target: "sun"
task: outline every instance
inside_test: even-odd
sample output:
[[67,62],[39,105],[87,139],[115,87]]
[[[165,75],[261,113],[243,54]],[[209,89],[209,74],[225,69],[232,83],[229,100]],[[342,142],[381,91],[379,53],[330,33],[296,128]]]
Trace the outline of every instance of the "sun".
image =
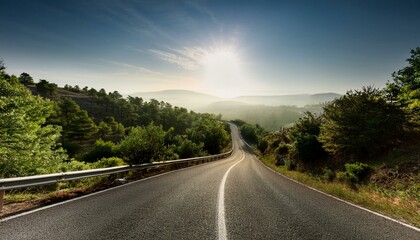
[[242,75],[241,63],[239,55],[233,48],[227,47],[223,47],[221,48],[213,49],[208,51],[203,57],[201,62],[204,69],[204,87],[206,91],[210,93],[218,96],[227,98],[231,97],[238,96],[239,92],[237,90],[241,83]]

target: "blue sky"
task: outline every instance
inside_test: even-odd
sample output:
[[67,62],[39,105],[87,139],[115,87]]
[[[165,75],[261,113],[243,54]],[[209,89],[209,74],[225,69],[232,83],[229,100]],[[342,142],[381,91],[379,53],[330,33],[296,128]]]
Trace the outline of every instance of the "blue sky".
[[27,71],[35,80],[46,79],[61,86],[65,84],[103,88],[109,91],[117,90],[123,93],[172,89],[188,89],[228,97],[239,95],[263,95],[332,92],[344,93],[348,90],[368,85],[383,87],[393,72],[405,66],[410,50],[420,45],[420,2],[415,0],[387,1],[280,1],[150,1],[70,0],[66,1],[16,0],[12,1],[0,0],[0,57],[4,62],[9,73],[16,74]]

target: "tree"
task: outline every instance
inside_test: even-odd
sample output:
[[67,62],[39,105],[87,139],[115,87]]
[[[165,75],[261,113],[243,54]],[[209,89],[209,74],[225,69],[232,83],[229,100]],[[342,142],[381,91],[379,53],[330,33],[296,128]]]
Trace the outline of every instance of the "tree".
[[61,126],[63,126],[63,134],[64,136],[62,140],[63,145],[68,152],[71,157],[78,153],[81,149],[89,147],[87,146],[94,141],[93,136],[98,131],[97,127],[93,121],[85,110],[81,110],[79,106],[75,101],[70,98],[63,98],[58,105],[60,108],[59,112],[61,121]]
[[136,127],[132,128],[130,132],[121,142],[119,146],[119,150],[122,156],[125,161],[131,164],[135,164],[151,162],[156,160],[160,160],[161,157],[164,153],[165,146],[164,142],[166,133],[161,126],[156,126],[152,124],[147,125],[149,126],[141,127]]
[[58,96],[58,87],[57,85],[53,83],[49,83],[47,80],[41,79],[40,80],[36,85],[36,88],[39,94],[44,97],[52,99],[56,99]]
[[387,83],[385,90],[386,95],[389,100],[404,108],[410,115],[411,119],[420,126],[420,47],[416,47],[418,48],[411,50],[411,57],[406,61],[410,64],[408,66],[392,74],[393,81]]
[[176,136],[175,137],[175,142],[177,147],[176,152],[180,158],[187,158],[194,157],[203,156],[207,155],[207,152],[203,150],[204,146],[204,143],[200,143],[198,144],[188,139],[187,136],[183,135],[178,135]]
[[321,131],[318,140],[323,144],[323,148],[328,152],[338,155],[360,158],[366,157],[374,154],[394,143],[402,136],[404,130],[405,116],[402,110],[398,107],[391,103],[386,101],[379,90],[371,87],[364,87],[361,91],[357,90],[348,92],[343,96],[335,100],[330,104],[325,107],[323,117],[324,121],[321,126]]
[[97,127],[93,121],[88,115],[87,111],[83,110],[77,112],[66,127],[65,131],[66,137],[72,140],[78,141],[81,144],[85,143],[89,141],[91,136],[97,132]]
[[109,141],[105,142],[102,139],[98,139],[95,143],[93,149],[91,150],[83,157],[84,161],[89,162],[95,162],[103,158],[108,158],[117,156],[116,152],[116,148],[115,144]]
[[258,139],[257,132],[255,126],[245,123],[247,124],[243,124],[240,128],[241,134],[244,138],[247,141],[252,144],[254,144],[258,143]]
[[60,135],[60,128],[52,125],[45,125],[47,119],[53,110],[53,104],[49,100],[45,100],[40,97],[32,95],[29,90],[19,83],[19,80],[13,76],[10,81],[6,81],[3,75],[0,75],[0,178],[13,177],[56,172],[60,164],[66,157],[65,153],[56,142]]
[[104,139],[108,139],[112,134],[112,129],[109,125],[102,121],[101,121],[98,126],[98,134],[99,138]]
[[220,153],[223,148],[228,144],[230,139],[228,132],[224,128],[223,124],[220,120],[215,118],[214,115],[208,114],[202,114],[200,118],[195,120],[193,123],[193,127],[189,128],[187,131],[188,138],[197,144],[204,143],[204,149],[210,154],[215,154]]
[[19,77],[19,81],[24,85],[33,85],[34,83],[33,78],[27,73],[23,72]]
[[70,98],[66,97],[67,98],[63,98],[59,101],[58,105],[60,109],[62,122],[61,126],[65,127],[73,120],[78,112],[81,111],[80,107],[75,101]]
[[106,124],[111,128],[111,133],[106,137],[104,139],[113,141],[115,143],[119,141],[124,137],[125,133],[125,128],[122,124],[115,121],[114,117],[105,117],[103,121]]
[[290,130],[287,135],[291,142],[291,146],[289,152],[289,156],[293,159],[300,160],[307,163],[311,160],[316,160],[326,155],[326,153],[322,147],[322,145],[317,139],[320,133],[321,118],[316,116],[309,112],[306,112],[304,117],[300,118],[296,123]]

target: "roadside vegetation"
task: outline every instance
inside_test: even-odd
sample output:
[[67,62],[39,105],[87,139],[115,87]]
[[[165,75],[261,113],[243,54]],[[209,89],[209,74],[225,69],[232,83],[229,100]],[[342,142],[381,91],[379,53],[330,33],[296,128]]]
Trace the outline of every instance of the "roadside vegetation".
[[[36,84],[27,72],[17,76],[7,74],[4,64],[0,61],[0,178],[7,178],[117,166],[128,164],[138,164],[156,161],[203,156],[219,153],[227,149],[230,142],[229,126],[220,121],[220,116],[192,112],[184,108],[174,107],[168,103],[150,99],[148,103],[137,97],[124,98],[116,91],[107,93],[104,89],[98,90],[86,87],[82,89],[67,85],[63,88],[42,79]],[[70,187],[94,186],[113,179],[102,177],[19,190],[14,190],[6,195],[6,204],[19,199],[30,198],[39,193],[49,193]]]
[[322,114],[317,115],[307,112],[292,127],[269,133],[257,125],[251,125],[239,120],[235,121],[240,127],[243,137],[254,146],[264,164],[292,178],[333,195],[353,202],[419,227],[420,221],[420,48],[411,51],[411,56],[408,60],[408,66],[392,74],[392,81],[389,81],[384,89],[378,89],[371,87],[364,87],[360,90],[352,90],[325,106]]

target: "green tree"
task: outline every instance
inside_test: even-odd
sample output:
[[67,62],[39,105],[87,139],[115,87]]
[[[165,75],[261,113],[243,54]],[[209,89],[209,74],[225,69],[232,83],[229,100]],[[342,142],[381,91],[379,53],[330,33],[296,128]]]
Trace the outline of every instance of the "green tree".
[[117,155],[116,151],[116,147],[114,143],[110,141],[105,142],[101,139],[100,139],[96,141],[94,146],[93,149],[88,152],[84,157],[84,161],[89,162],[95,162],[103,158],[107,158],[114,157]]
[[361,158],[374,154],[394,143],[401,137],[404,131],[405,116],[402,110],[391,103],[385,100],[380,91],[371,87],[364,87],[361,91],[357,90],[348,92],[343,96],[335,100],[324,108],[324,112],[323,116],[324,120],[318,140],[322,143],[325,150],[333,154],[352,157]]
[[33,85],[34,83],[33,78],[27,73],[23,72],[19,77],[19,81],[24,85]]
[[207,152],[203,150],[204,146],[204,143],[198,143],[198,144],[188,139],[187,136],[183,135],[179,135],[175,136],[175,142],[177,147],[176,152],[178,154],[179,158],[189,158],[194,157],[203,156],[207,155]]
[[188,138],[197,144],[204,143],[204,149],[210,154],[215,154],[220,153],[223,148],[228,144],[230,140],[229,133],[225,129],[223,123],[213,115],[209,114],[201,114],[199,119],[196,119],[193,123],[193,127],[188,129],[187,132]]
[[307,163],[312,160],[316,160],[326,155],[326,153],[322,147],[322,145],[317,139],[320,133],[321,118],[316,116],[309,112],[306,112],[304,117],[300,118],[296,123],[290,130],[288,134],[288,138],[290,139],[291,143],[289,151],[289,157],[293,159],[300,160]]
[[29,175],[56,172],[60,164],[66,157],[64,152],[55,141],[60,137],[60,128],[52,125],[45,125],[46,120],[53,111],[53,104],[49,100],[45,100],[40,97],[32,95],[29,90],[19,83],[19,80],[13,76],[10,81],[6,81],[3,74],[0,77],[0,178],[13,177],[17,177]]
[[112,128],[106,123],[102,121],[101,121],[98,126],[98,134],[99,138],[104,139],[109,139],[109,138],[112,134]]
[[65,133],[67,138],[77,141],[81,144],[88,142],[90,140],[91,136],[97,132],[97,127],[93,121],[88,115],[87,111],[83,110],[77,112],[66,127],[66,129]]
[[81,110],[79,106],[75,101],[70,98],[64,98],[58,103],[59,109],[59,119],[61,120],[61,124],[60,124],[63,128],[63,136],[62,140],[64,148],[67,150],[70,156],[75,156],[79,151],[88,149],[90,144],[93,144],[94,140],[94,134],[98,131],[97,127],[93,121],[85,110]]
[[128,163],[132,164],[136,164],[150,162],[157,160],[160,160],[161,156],[164,155],[165,147],[165,143],[164,141],[167,133],[163,130],[162,126],[156,126],[152,124],[147,125],[149,126],[141,127],[136,127],[132,128],[129,134],[123,139],[119,145],[119,150],[124,160]]
[[44,97],[52,99],[57,99],[58,97],[58,87],[57,85],[53,83],[49,83],[47,80],[41,79],[40,80],[36,85],[36,88],[39,94]]
[[103,121],[106,124],[111,128],[111,133],[106,137],[103,139],[110,140],[116,143],[120,141],[123,138],[125,134],[125,128],[122,124],[115,121],[114,117],[105,117]]
[[62,126],[65,128],[75,117],[77,113],[81,111],[80,107],[79,106],[75,101],[70,98],[66,97],[67,98],[63,98],[59,101],[58,105],[60,109]]
[[388,99],[407,110],[410,115],[411,119],[420,126],[420,47],[416,47],[418,48],[411,50],[411,57],[406,61],[410,64],[408,66],[392,74],[393,81],[387,83],[385,90],[386,95]]

